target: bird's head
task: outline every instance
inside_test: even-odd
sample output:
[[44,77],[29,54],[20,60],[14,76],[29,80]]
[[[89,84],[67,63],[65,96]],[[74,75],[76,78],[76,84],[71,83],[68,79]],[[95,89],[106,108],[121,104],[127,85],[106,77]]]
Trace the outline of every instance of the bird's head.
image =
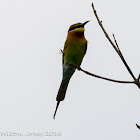
[[85,24],[89,22],[90,21],[87,21],[83,23],[78,23],[71,25],[68,31],[69,33],[76,32],[84,32],[86,30],[84,28]]

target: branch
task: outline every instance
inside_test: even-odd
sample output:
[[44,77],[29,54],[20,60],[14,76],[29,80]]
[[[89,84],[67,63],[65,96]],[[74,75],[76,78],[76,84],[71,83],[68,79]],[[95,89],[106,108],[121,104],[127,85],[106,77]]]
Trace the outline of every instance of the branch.
[[136,79],[130,68],[125,60],[123,55],[119,48],[119,47],[114,34],[113,33],[113,37],[117,48],[119,50],[117,51],[121,59],[126,67],[130,74],[133,78],[135,81]]
[[[135,77],[132,71],[128,65],[119,47],[114,34],[113,35],[114,40],[115,44],[113,42],[110,38],[103,26],[102,23],[99,18],[96,11],[93,3],[92,2],[92,6],[94,14],[99,24],[99,25],[104,33],[106,37],[117,53],[120,57],[125,66],[130,74],[134,80],[133,82],[126,81],[122,81],[120,82],[119,80],[119,83],[132,83],[136,84],[139,88],[140,90],[140,73],[137,79],[136,77]],[[89,74],[91,73],[85,71],[81,69],[80,70],[90,75],[94,75],[93,74]],[[139,128],[140,130],[140,126],[136,124],[137,128]],[[112,80],[108,79],[111,81],[113,81],[117,82],[117,80]],[[99,77],[106,80],[107,79],[109,78],[105,78]]]
[[116,80],[104,77],[94,74],[91,73],[82,69],[82,68],[74,64],[72,65],[78,69],[78,70],[83,72],[91,76],[105,80],[118,83],[125,83],[129,84],[127,83],[131,84],[129,83],[133,84],[136,82],[132,81],[124,81]]
[[137,128],[139,128],[140,130],[140,126],[136,124]]
[[135,77],[132,71],[128,65],[120,49],[119,48],[118,44],[115,38],[114,33],[113,35],[113,39],[114,37],[115,45],[113,42],[110,38],[108,34],[102,24],[102,20],[101,22],[98,16],[93,3],[92,2],[92,6],[94,14],[97,20],[99,25],[104,33],[104,34],[108,40],[115,50],[120,57],[125,66],[130,74],[134,80],[134,82],[133,83],[137,85],[139,88],[140,90],[140,79],[139,81],[140,77],[139,79],[140,75],[138,78]]

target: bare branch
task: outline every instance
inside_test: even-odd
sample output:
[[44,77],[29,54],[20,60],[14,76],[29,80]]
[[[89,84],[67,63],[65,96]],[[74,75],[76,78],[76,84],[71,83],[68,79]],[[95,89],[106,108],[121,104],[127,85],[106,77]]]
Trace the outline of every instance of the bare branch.
[[117,42],[114,34],[113,33],[113,37],[118,50],[120,53],[120,50]]
[[129,72],[133,78],[135,81],[136,79],[130,68],[125,60],[123,55],[119,47],[114,34],[113,33],[113,37],[116,45],[117,46],[119,55],[124,64]]
[[116,80],[104,77],[94,74],[91,73],[82,69],[83,68],[76,66],[78,65],[73,64],[73,66],[77,68],[78,70],[83,72],[91,76],[105,80],[118,83],[128,83],[126,84],[130,83],[128,84],[134,84],[136,82],[132,81],[124,81]]
[[[92,6],[94,14],[99,24],[99,25],[104,33],[106,37],[113,47],[120,57],[128,71],[134,80],[133,82],[129,82],[132,83],[136,84],[139,88],[140,90],[140,73],[138,77],[139,78],[136,78],[128,65],[119,47],[114,34],[113,35],[114,40],[115,44],[113,42],[110,38],[103,26],[102,23],[103,22],[100,22],[99,18],[96,11],[93,3],[92,2]],[[89,74],[91,73],[85,71],[81,69],[80,68],[81,71],[85,72],[85,73],[93,76],[93,74]],[[128,82],[130,81],[122,81],[120,82],[119,80],[119,83],[126,83],[124,82],[130,83]],[[137,128],[139,128],[140,130],[140,126],[136,124]],[[117,80],[112,80],[112,79],[109,81],[113,81],[117,82]],[[109,78],[106,79],[106,78],[99,77],[106,80]]]
[[117,53],[120,57],[128,71],[134,80],[136,82],[134,82],[140,89],[140,83],[138,79],[137,80],[129,66],[128,65],[122,53],[121,54],[121,50],[120,50],[117,42],[113,33],[113,39],[114,37],[115,45],[113,42],[110,38],[108,34],[102,24],[102,23],[99,18],[96,11],[93,3],[92,2],[92,6],[94,14],[97,20],[99,25],[104,33],[106,37]]
[[102,23],[102,21],[100,21],[96,11],[94,7],[94,4],[92,2],[92,6],[94,14],[98,22],[98,23],[103,31],[106,37],[109,41],[117,53],[118,53],[118,49],[117,48],[110,38],[103,26]]
[[135,83],[139,88],[140,90],[140,81],[139,77],[134,81]]

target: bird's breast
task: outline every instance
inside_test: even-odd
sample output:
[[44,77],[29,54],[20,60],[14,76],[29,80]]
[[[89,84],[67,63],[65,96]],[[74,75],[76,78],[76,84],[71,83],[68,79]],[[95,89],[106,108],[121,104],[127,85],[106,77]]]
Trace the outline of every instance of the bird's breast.
[[67,40],[65,45],[67,45],[66,49],[64,51],[64,64],[73,64],[73,63],[79,66],[80,66],[80,65],[85,54],[86,48],[87,46],[87,42],[85,38],[76,38],[78,39],[74,38],[74,39],[72,38]]

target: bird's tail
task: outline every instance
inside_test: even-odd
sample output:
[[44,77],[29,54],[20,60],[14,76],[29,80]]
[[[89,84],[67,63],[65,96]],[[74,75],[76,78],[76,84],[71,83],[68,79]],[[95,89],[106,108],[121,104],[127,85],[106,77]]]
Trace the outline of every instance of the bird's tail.
[[58,93],[56,99],[58,101],[63,101],[65,97],[66,91],[68,86],[69,80],[62,80]]
[[68,85],[71,77],[75,71],[75,69],[63,69],[63,77],[59,90],[56,98],[57,102],[56,109],[53,117],[55,120],[55,116],[59,105],[61,101],[63,101],[65,97]]

